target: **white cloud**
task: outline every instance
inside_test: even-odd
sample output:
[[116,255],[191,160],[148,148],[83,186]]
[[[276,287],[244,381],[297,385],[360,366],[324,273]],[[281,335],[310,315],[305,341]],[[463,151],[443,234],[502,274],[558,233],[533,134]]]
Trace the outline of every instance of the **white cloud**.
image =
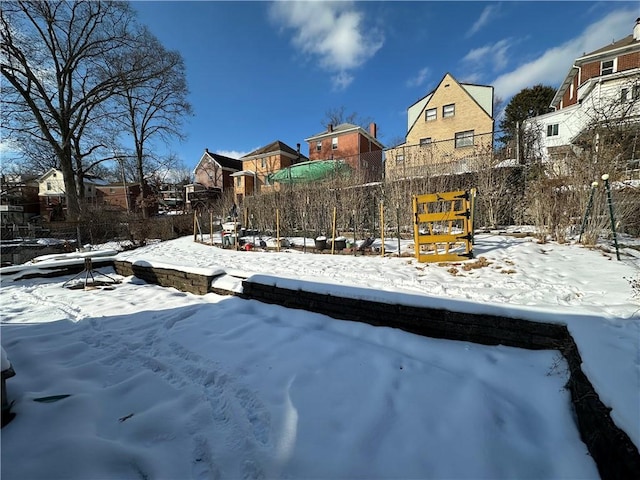
[[491,18],[498,10],[498,5],[489,5],[484,8],[479,17],[466,34],[467,38],[472,36],[480,30],[484,26],[488,23]]
[[[235,159],[238,159],[250,153],[250,151],[242,152],[244,151],[228,150],[220,150],[222,151],[217,151],[215,152],[216,154]],[[257,146],[256,149],[258,148]]]
[[339,91],[346,89],[350,85],[354,79],[353,75],[343,71],[331,77],[334,90]]
[[548,49],[534,60],[524,64],[512,71],[499,76],[492,82],[497,96],[507,99],[523,89],[540,83],[558,87],[576,58],[607,45],[614,39],[620,39],[630,34],[632,30],[632,20],[637,16],[633,10],[619,10],[613,12],[587,27],[582,34],[557,47]]
[[278,1],[271,4],[270,15],[273,22],[294,30],[292,42],[295,47],[307,55],[319,58],[319,64],[325,70],[333,73],[334,88],[343,89],[353,81],[353,77],[349,72],[365,63],[382,47],[384,40],[381,33],[371,29],[363,24],[363,13],[357,10],[352,2],[290,2]]
[[508,60],[507,54],[508,50],[513,44],[512,40],[508,39],[503,39],[492,45],[488,45],[471,50],[462,60],[466,62],[479,65],[483,65],[491,64],[495,72],[503,69],[507,66]]
[[409,87],[415,87],[422,86],[426,79],[429,72],[428,66],[420,69],[417,75],[407,80],[406,85]]

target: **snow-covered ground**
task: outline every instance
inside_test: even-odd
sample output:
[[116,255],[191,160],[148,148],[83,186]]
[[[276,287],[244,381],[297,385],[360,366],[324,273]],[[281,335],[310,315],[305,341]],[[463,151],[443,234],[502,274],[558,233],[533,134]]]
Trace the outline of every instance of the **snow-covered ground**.
[[[127,278],[113,290],[72,290],[61,287],[70,277],[13,281],[16,269],[1,269],[2,343],[17,374],[6,382],[17,418],[2,430],[2,478],[439,478],[595,478],[598,472],[578,434],[566,389],[567,366],[558,352],[522,350],[424,338],[393,329],[335,320],[321,315],[214,294],[197,296]],[[361,256],[224,250],[195,242],[187,237],[119,254],[117,258],[185,269],[224,270],[214,285],[231,290],[241,290],[241,279],[257,274],[275,276],[292,285],[299,280],[321,292],[340,289],[352,296],[565,323],[578,343],[586,372],[617,424],[640,446],[640,307],[628,280],[640,275],[640,256],[636,250],[623,249],[621,263],[610,253],[567,244],[539,244],[533,239],[490,234],[477,236],[474,260],[454,265],[421,264],[408,257]],[[67,261],[56,255],[33,265]],[[35,401],[43,397],[70,394],[53,402]]]

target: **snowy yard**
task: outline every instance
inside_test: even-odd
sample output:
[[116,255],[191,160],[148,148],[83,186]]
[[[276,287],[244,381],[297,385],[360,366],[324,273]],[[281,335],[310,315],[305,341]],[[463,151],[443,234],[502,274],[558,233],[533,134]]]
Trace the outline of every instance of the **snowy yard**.
[[[566,389],[567,367],[559,352],[526,350],[424,338],[394,329],[336,320],[322,315],[213,294],[197,296],[127,278],[113,290],[70,290],[61,287],[69,277],[12,281],[12,272],[2,270],[2,343],[17,373],[6,383],[18,417],[2,430],[2,478],[56,478],[598,478],[598,471],[579,436]],[[418,264],[414,259],[317,255],[292,252],[236,252],[194,243],[188,237],[120,254],[117,258],[190,268],[223,268],[228,274],[215,281],[222,288],[241,289],[240,278],[261,273],[292,279],[311,280],[327,287],[350,285],[362,298],[419,295],[426,304],[470,312],[483,312],[566,324],[578,344],[586,372],[604,403],[612,407],[612,419],[639,445],[640,308],[625,277],[638,276],[640,259],[634,250],[624,249],[621,263],[609,254],[572,245],[538,244],[531,238],[479,235],[475,252],[491,264],[477,269]],[[71,396],[48,403],[33,400],[62,393]]]

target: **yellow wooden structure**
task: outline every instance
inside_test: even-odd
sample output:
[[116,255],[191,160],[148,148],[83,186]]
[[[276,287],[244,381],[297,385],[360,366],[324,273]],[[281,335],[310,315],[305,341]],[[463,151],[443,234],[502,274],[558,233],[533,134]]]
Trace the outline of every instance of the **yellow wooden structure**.
[[412,198],[414,218],[414,237],[415,255],[418,261],[426,263],[435,262],[460,261],[473,258],[473,214],[476,190],[472,189],[468,191],[457,191],[432,194],[414,195]]

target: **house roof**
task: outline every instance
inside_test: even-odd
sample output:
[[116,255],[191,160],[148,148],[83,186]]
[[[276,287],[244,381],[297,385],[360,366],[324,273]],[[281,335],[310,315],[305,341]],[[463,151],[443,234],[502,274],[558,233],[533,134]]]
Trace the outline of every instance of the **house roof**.
[[[92,184],[98,186],[102,186],[107,185],[108,182],[94,175],[89,174],[85,174],[82,181],[86,184]],[[46,180],[50,176],[54,173],[60,174],[61,178],[64,178],[62,171],[56,168],[51,168],[36,180],[40,183]]]
[[[455,77],[447,71],[435,89],[426,96],[417,102],[416,102],[411,106],[415,105],[426,97],[430,97],[421,111],[424,111],[429,104],[431,98],[440,87],[448,76],[459,86],[488,117],[492,119],[493,117],[490,112],[487,111],[478,101],[475,96],[471,94],[467,87],[471,86],[480,87],[484,87],[489,88],[493,91],[493,86],[470,84],[463,84],[457,81]],[[421,115],[417,115],[417,116],[407,133],[408,134],[413,128]],[[493,102],[493,92],[492,94],[492,104]]]
[[208,151],[206,148],[204,153],[194,170],[195,173],[201,165],[203,161],[208,160],[213,160],[220,165],[223,169],[227,169],[237,171],[242,169],[242,161],[214,153]]
[[634,44],[640,44],[640,41],[634,39],[632,34],[625,37],[606,46],[593,51],[578,58],[578,60],[589,57],[606,53],[611,52],[620,48],[626,47]]
[[326,129],[304,140],[307,141],[312,140],[316,138],[316,137],[320,137],[328,135],[332,135],[336,133],[343,133],[347,132],[361,128],[360,126],[354,124],[348,123],[343,123],[333,127],[331,131],[326,130]]
[[578,67],[590,62],[613,55],[621,54],[636,50],[640,52],[640,40],[636,40],[632,34],[617,41],[577,58],[573,63],[551,102],[550,107],[557,108],[566,90],[573,81],[579,70]]
[[[467,83],[458,82],[451,74],[447,72],[444,76],[442,80],[438,83],[437,87],[427,94],[416,101],[408,107],[409,109],[415,105],[433,95],[442,82],[442,81],[447,74],[451,75],[451,76],[463,89],[469,93],[467,87],[480,87],[493,88],[492,86],[488,85],[479,84]],[[430,98],[426,101],[430,100]]]
[[305,139],[305,142],[312,142],[321,138],[339,136],[348,133],[352,132],[357,131],[366,137],[371,141],[377,144],[382,148],[384,148],[384,146],[378,139],[374,137],[366,130],[360,126],[354,124],[348,123],[343,123],[333,127],[331,131],[325,130],[312,136]]
[[261,147],[240,158],[243,160],[246,160],[255,157],[261,156],[269,153],[282,152],[287,153],[291,156],[297,157],[299,154],[301,159],[307,159],[304,155],[295,150],[280,140],[277,140],[267,145],[262,147]]

